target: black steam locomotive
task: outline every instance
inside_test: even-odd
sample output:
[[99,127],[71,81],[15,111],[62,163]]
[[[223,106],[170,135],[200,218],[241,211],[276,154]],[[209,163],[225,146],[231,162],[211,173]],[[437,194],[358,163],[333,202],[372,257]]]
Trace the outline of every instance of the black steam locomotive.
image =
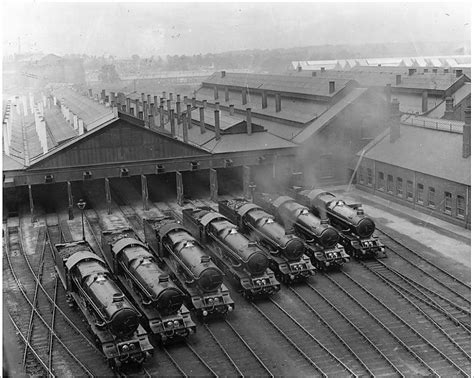
[[385,252],[385,248],[378,238],[373,235],[375,228],[375,224],[371,218],[365,215],[360,204],[346,204],[344,200],[337,198],[334,194],[318,189],[313,190],[303,190],[296,194],[296,199],[310,208],[317,215],[321,217],[328,217],[332,225],[338,229],[341,238],[341,242],[347,253],[357,258],[370,258],[376,256],[386,256]]
[[169,280],[169,275],[159,267],[157,261],[147,245],[138,240],[137,236],[133,230],[126,228],[102,232],[101,242],[105,260],[111,270],[119,280],[122,287],[133,300],[138,309],[147,321],[146,328],[163,344],[181,339],[196,331],[196,324],[192,321],[189,311],[184,305],[185,295],[174,283]]
[[254,196],[254,202],[275,216],[278,221],[285,226],[286,230],[295,234],[305,240],[307,244],[306,253],[310,258],[312,263],[319,269],[324,270],[336,267],[341,267],[344,263],[349,261],[349,257],[340,244],[338,231],[334,227],[330,226],[327,218],[322,220],[310,212],[308,208],[300,204],[290,197],[286,196],[273,195],[265,193],[256,193]]
[[139,323],[140,314],[127,298],[114,280],[106,267],[105,262],[94,253],[88,243],[84,241],[57,244],[53,252],[56,270],[67,293],[68,300],[72,306],[77,306],[81,311],[86,319],[98,347],[104,354],[110,366],[114,369],[119,369],[123,364],[134,363],[141,363],[152,353],[153,348],[149,341],[147,333]]
[[185,227],[204,244],[208,245],[213,255],[213,261],[225,272],[239,282],[243,295],[248,299],[272,295],[280,289],[280,283],[276,280],[272,271],[268,269],[269,261],[265,253],[253,242],[237,231],[237,227],[226,218],[209,207],[199,207],[199,208],[183,210],[183,222]]
[[237,199],[218,201],[219,212],[229,218],[233,223],[237,224],[242,231],[249,234],[253,238],[259,241],[260,245],[267,251],[270,261],[270,268],[274,271],[277,278],[284,283],[288,283],[304,279],[314,274],[315,268],[308,257],[304,255],[305,249],[305,245],[304,241],[294,235],[286,233],[284,228],[274,220],[274,217],[267,213],[260,207],[244,199],[239,198]]
[[189,294],[190,303],[197,313],[205,317],[219,314],[223,315],[234,309],[234,303],[230,296],[228,288],[223,283],[223,273],[211,260],[210,256],[206,254],[203,248],[190,232],[185,228],[170,215],[166,215],[158,218],[144,219],[144,228],[146,241],[161,261],[163,266],[167,267],[182,289]]

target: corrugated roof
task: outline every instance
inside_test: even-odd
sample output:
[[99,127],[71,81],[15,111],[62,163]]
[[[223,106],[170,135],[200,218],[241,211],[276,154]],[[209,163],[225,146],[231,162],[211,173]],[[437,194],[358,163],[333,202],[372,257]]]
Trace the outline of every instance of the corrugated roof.
[[9,156],[4,153],[3,154],[3,158],[2,165],[3,171],[5,171],[20,170],[25,168],[24,164],[21,162],[23,162],[22,158],[21,160],[12,156]]
[[318,118],[310,124],[293,139],[294,142],[299,143],[303,143],[314,134],[321,129],[347,106],[353,102],[368,90],[364,88],[354,88],[351,92],[341,99]]
[[202,83],[202,84],[235,86],[252,89],[266,90],[279,92],[296,93],[307,95],[322,96],[330,98],[333,97],[349,83],[349,80],[343,79],[335,79],[335,92],[330,94],[329,91],[329,79],[298,77],[291,75],[278,75],[254,74],[226,73],[223,78],[220,72],[216,72]]
[[49,129],[54,139],[57,143],[61,143],[74,137],[78,135],[78,131],[77,131],[72,127],[68,123],[64,118],[61,112],[56,108],[50,109],[45,109],[44,114],[44,118]]
[[53,93],[58,100],[64,99],[66,106],[75,114],[84,121],[88,130],[101,124],[102,123],[114,118],[112,109],[96,102],[87,97],[80,94],[67,87],[53,89]]
[[466,185],[470,185],[471,177],[470,166],[471,158],[462,158],[462,134],[442,131],[428,128],[400,125],[400,137],[391,144],[390,141],[389,133],[375,145],[365,154],[365,158],[370,159],[448,180]]

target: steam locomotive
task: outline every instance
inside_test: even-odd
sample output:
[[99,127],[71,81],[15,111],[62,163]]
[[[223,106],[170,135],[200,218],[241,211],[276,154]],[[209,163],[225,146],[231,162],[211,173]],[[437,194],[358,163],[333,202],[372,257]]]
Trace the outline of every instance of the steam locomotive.
[[318,269],[325,270],[336,267],[340,268],[344,263],[349,261],[349,257],[339,243],[339,235],[336,229],[329,225],[328,219],[320,219],[310,212],[308,208],[300,204],[290,197],[286,196],[273,195],[266,193],[254,193],[254,202],[275,216],[278,221],[285,226],[286,230],[294,233],[306,241],[306,254],[310,257],[311,261]]
[[101,241],[104,258],[110,269],[120,281],[122,287],[133,300],[136,306],[147,321],[146,327],[161,343],[167,343],[181,339],[196,331],[196,325],[192,320],[188,309],[183,305],[185,296],[181,290],[169,280],[169,275],[160,268],[154,256],[146,245],[139,241],[134,231],[126,228],[102,232]]
[[305,249],[305,243],[298,237],[291,234],[287,234],[282,226],[275,222],[274,217],[267,213],[260,207],[241,198],[229,200],[223,200],[218,202],[219,212],[224,215],[234,223],[238,225],[240,229],[249,234],[254,238],[267,250],[270,261],[270,268],[274,271],[277,278],[284,283],[289,283],[305,279],[314,274],[315,268],[308,257],[304,255]]
[[363,210],[360,204],[347,204],[344,200],[337,198],[334,194],[318,189],[313,190],[303,190],[296,194],[296,199],[310,208],[317,215],[321,217],[328,217],[332,225],[338,229],[341,238],[341,242],[348,254],[357,258],[369,258],[377,256],[386,256],[385,250],[384,246],[377,237],[373,235],[375,228],[375,224],[371,218],[365,215]]
[[72,306],[77,306],[81,311],[86,319],[98,347],[104,354],[111,368],[118,370],[123,364],[136,363],[140,364],[152,354],[153,348],[149,341],[147,333],[139,323],[140,314],[130,301],[126,297],[112,277],[106,267],[105,262],[94,253],[88,243],[84,241],[56,244],[53,253],[56,270],[67,293],[68,300]]
[[225,272],[239,282],[243,296],[250,299],[272,295],[280,289],[280,285],[272,271],[268,269],[269,261],[265,253],[253,242],[237,231],[236,226],[225,217],[209,207],[199,207],[199,208],[183,210],[183,223],[199,241],[209,246],[213,256],[213,261]]
[[188,294],[192,306],[200,316],[223,315],[234,309],[234,303],[230,296],[228,288],[223,283],[223,273],[211,260],[210,256],[205,253],[203,248],[184,226],[178,222],[169,214],[156,218],[144,219],[144,228],[146,241],[164,266],[168,268],[178,284]]

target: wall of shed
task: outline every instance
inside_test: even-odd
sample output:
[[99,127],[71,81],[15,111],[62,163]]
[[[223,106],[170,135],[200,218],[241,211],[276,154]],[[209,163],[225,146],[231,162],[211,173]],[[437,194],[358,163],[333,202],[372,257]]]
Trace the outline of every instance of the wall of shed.
[[[471,192],[471,187],[463,184],[454,182],[433,176],[369,159],[364,158],[357,172],[357,183],[356,187],[362,190],[370,192],[381,197],[412,208],[458,225],[463,227],[470,228],[471,218],[470,210]],[[459,215],[457,209],[457,196],[464,196],[466,204],[463,217]],[[445,192],[450,192],[452,195],[452,210],[450,215],[445,210]],[[413,181],[413,198],[408,200],[407,196],[407,181]],[[430,206],[428,202],[428,193],[430,186],[436,190],[433,198],[434,206]],[[419,183],[424,186],[421,201],[418,200],[417,191],[417,187]],[[387,175],[393,175],[393,191],[389,191]],[[384,173],[384,185],[380,189],[378,180],[379,172]],[[397,178],[402,178],[402,194],[397,193]],[[372,184],[368,184],[368,169],[372,169]]]

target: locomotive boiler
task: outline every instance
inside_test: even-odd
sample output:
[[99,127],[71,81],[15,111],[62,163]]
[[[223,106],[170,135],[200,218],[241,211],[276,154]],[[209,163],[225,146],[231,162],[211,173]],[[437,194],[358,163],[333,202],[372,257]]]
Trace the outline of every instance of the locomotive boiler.
[[151,248],[176,279],[182,289],[188,293],[191,304],[198,314],[204,316],[223,314],[233,310],[234,303],[230,296],[228,288],[223,283],[224,274],[214,263],[201,245],[182,224],[176,221],[172,216],[167,214],[161,217],[144,219],[145,238]]
[[161,343],[167,343],[181,339],[196,331],[196,325],[192,320],[188,309],[184,306],[185,294],[169,279],[169,275],[159,267],[155,257],[146,244],[141,242],[133,230],[126,228],[113,230],[103,231],[101,237],[101,242],[105,260],[113,273],[118,277],[122,287],[132,299],[146,321],[146,327]]
[[270,268],[274,271],[277,278],[282,282],[286,283],[304,279],[314,274],[315,268],[308,257],[304,255],[305,249],[305,243],[298,237],[292,234],[286,233],[285,229],[275,221],[273,216],[267,213],[260,207],[244,199],[239,198],[237,199],[218,201],[219,213],[224,215],[234,223],[238,225],[241,230],[246,233],[259,242],[262,247],[267,251],[270,262]]
[[87,242],[80,241],[71,243],[57,244],[54,249],[55,268],[67,293],[68,300],[72,306],[77,306],[85,317],[93,334],[98,347],[104,354],[113,369],[118,369],[124,364],[133,363],[142,363],[149,355],[154,350],[148,339],[148,334],[139,323],[140,314],[113,279],[104,261],[94,253]]
[[319,189],[307,190],[300,191],[297,195],[297,200],[309,206],[314,213],[319,216],[327,216],[331,222],[338,230],[341,237],[341,242],[348,253],[357,258],[366,258],[381,255],[385,256],[385,249],[383,245],[377,237],[373,235],[375,230],[375,224],[373,220],[365,214],[360,204],[348,204],[342,199],[337,197],[333,194]]
[[254,195],[254,202],[262,207],[276,217],[277,220],[289,231],[294,233],[306,241],[306,253],[310,258],[312,263],[319,269],[324,270],[335,267],[341,267],[344,263],[349,261],[349,257],[340,244],[338,231],[330,225],[328,219],[321,219],[315,215],[305,206],[300,204],[290,197],[286,196],[273,195],[266,193],[258,193]]
[[271,295],[280,289],[280,285],[272,271],[268,269],[269,263],[267,255],[253,242],[237,231],[237,227],[226,218],[209,207],[199,207],[199,208],[183,210],[183,224],[200,242],[209,246],[213,259],[220,268],[239,283],[242,294],[249,299]]

